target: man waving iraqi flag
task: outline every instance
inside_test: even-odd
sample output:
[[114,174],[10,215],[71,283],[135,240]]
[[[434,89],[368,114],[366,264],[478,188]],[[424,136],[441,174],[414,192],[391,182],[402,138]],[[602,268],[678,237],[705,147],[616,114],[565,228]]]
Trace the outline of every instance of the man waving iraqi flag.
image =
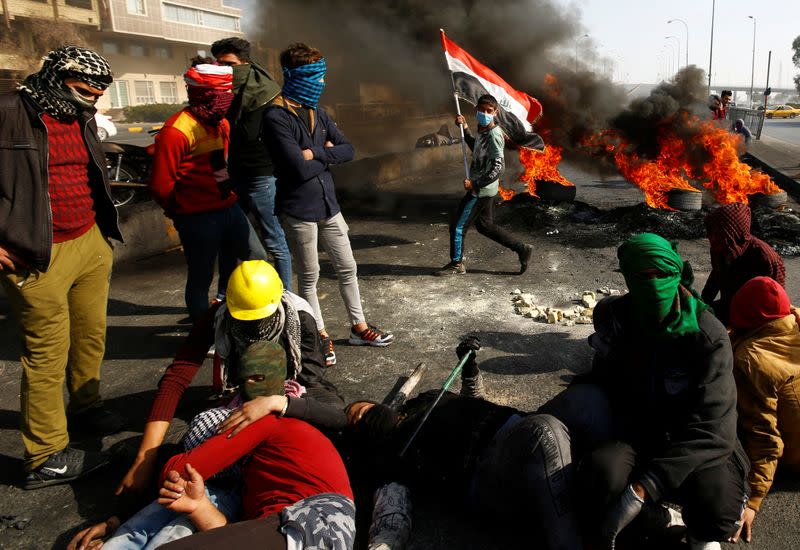
[[444,30],[440,30],[443,48],[447,62],[453,81],[455,95],[476,106],[479,96],[490,94],[496,98],[500,108],[496,116],[499,125],[514,144],[520,147],[535,149],[540,151],[544,149],[544,143],[541,137],[533,131],[532,125],[541,117],[543,110],[539,101],[527,94],[516,90],[492,70],[481,63],[452,41],[446,37]]

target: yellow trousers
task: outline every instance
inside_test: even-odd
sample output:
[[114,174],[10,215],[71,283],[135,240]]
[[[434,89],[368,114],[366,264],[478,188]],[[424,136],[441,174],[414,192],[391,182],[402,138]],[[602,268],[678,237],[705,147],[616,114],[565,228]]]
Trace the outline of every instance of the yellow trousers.
[[63,450],[69,443],[63,387],[66,374],[70,413],[77,413],[100,404],[100,368],[105,349],[107,303],[113,256],[111,247],[96,225],[76,239],[53,245],[51,260],[47,272],[25,271],[2,273],[0,277],[13,311],[19,320],[22,343],[21,432],[25,450],[25,468],[30,471],[42,464],[51,454]]

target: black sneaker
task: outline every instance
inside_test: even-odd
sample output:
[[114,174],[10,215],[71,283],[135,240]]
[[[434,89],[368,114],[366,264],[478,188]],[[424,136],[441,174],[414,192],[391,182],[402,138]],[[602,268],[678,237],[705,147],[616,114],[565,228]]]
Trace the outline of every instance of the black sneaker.
[[445,276],[465,274],[466,272],[463,262],[450,262],[442,268],[434,273],[434,275],[439,276]]
[[85,476],[94,471],[108,464],[108,456],[104,453],[85,451],[69,447],[61,451],[53,454],[38,468],[27,475],[25,482],[24,489],[28,490],[53,485],[67,483]]
[[528,267],[528,264],[532,255],[533,250],[533,246],[528,244],[524,244],[522,250],[518,252],[518,254],[520,265],[520,269],[519,274],[525,273]]
[[120,432],[123,428],[125,423],[123,417],[117,413],[110,410],[103,406],[95,406],[79,413],[68,414],[68,423],[70,430],[77,432],[86,433],[103,436]]
[[330,337],[321,337],[322,345],[322,352],[324,356],[325,360],[326,367],[330,367],[336,365],[336,357],[332,340]]

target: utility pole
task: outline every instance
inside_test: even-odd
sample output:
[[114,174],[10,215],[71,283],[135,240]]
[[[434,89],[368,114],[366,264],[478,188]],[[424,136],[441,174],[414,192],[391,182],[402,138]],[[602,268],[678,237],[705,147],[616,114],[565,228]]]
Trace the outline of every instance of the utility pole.
[[711,32],[710,47],[709,66],[708,77],[707,96],[710,96],[711,86],[712,72],[713,50],[714,31],[715,9],[715,0],[712,0],[712,9]]
[[765,90],[764,95],[764,110],[766,115],[767,101],[768,103],[769,82],[770,75],[771,59],[771,49],[768,55],[768,62],[766,82]]
[[753,16],[747,16],[753,20],[753,40],[752,57],[751,78],[750,95],[750,99],[751,109],[753,104],[754,82],[754,73],[755,59],[756,37],[756,18]]

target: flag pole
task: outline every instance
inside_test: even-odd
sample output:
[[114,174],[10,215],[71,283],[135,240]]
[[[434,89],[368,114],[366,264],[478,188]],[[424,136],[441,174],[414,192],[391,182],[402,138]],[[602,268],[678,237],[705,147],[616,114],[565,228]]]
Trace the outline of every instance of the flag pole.
[[[468,164],[464,130],[464,126],[459,124],[458,126],[460,131],[461,144],[463,161],[465,173],[465,179],[469,179],[469,164]],[[449,65],[448,68],[451,76],[451,80],[453,88],[453,93],[458,117],[462,115],[460,108],[459,99],[455,83],[453,72],[449,70]],[[440,35],[441,35],[443,51],[446,53],[447,50],[445,40],[445,31],[440,27]]]

